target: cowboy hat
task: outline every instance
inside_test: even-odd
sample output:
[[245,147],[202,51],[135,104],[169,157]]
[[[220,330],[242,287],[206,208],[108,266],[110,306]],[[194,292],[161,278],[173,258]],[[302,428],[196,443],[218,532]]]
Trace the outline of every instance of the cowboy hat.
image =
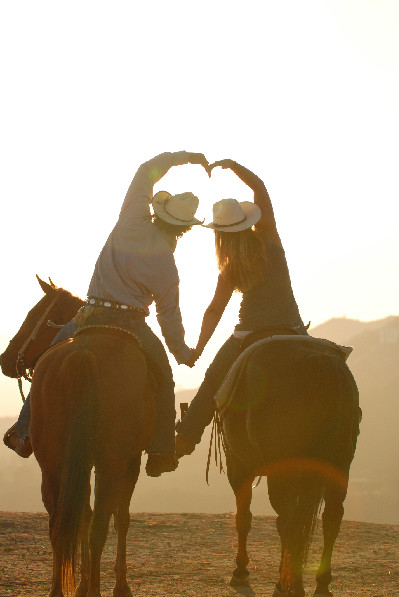
[[157,216],[166,222],[173,225],[188,226],[199,224],[202,224],[198,219],[194,218],[195,213],[198,207],[199,201],[197,197],[190,192],[172,195],[166,191],[158,191],[153,198],[152,203],[155,215]]
[[250,201],[239,202],[235,199],[223,199],[213,204],[213,222],[204,226],[205,227],[224,232],[230,232],[241,231],[252,227],[261,218],[261,211],[259,207]]

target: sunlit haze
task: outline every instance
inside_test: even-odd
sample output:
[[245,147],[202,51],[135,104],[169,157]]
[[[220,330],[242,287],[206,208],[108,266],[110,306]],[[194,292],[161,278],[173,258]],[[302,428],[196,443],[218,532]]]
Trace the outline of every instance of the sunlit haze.
[[[316,325],[335,316],[371,320],[398,313],[398,17],[397,3],[392,0],[277,1],[160,2],[26,2],[4,3],[0,15],[0,46],[2,58],[1,203],[2,308],[0,322],[0,353],[16,332],[30,307],[42,296],[35,273],[84,298],[99,253],[118,216],[126,190],[139,164],[164,151],[185,150],[204,153],[209,161],[231,158],[251,169],[263,179],[269,191],[286,254],[295,295],[304,321]],[[213,293],[217,276],[212,231],[197,228],[179,241],[176,256],[180,279],[181,307],[188,345],[196,345],[203,313]],[[215,169],[210,180],[199,166],[174,167],[155,188],[172,192],[193,191],[200,199],[199,217],[210,219],[212,202],[224,197],[251,200],[251,192],[229,172]],[[177,387],[197,387],[211,358],[235,326],[240,297],[236,294],[231,301],[211,342],[193,370],[172,361]],[[15,383],[7,380],[0,405],[0,415],[16,414],[21,406]],[[153,313],[149,324],[160,333]]]

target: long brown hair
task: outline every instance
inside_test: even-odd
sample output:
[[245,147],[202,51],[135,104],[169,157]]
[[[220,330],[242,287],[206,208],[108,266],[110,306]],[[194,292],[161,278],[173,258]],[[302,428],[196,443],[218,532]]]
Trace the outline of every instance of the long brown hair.
[[216,254],[219,271],[234,288],[236,290],[241,292],[246,291],[260,283],[263,279],[265,265],[267,260],[266,251],[266,241],[264,235],[250,228],[237,232],[222,232],[215,230],[215,242]]

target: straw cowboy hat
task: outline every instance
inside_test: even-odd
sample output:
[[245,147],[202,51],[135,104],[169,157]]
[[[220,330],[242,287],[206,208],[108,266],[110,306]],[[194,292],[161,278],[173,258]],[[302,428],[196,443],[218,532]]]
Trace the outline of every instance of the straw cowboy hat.
[[199,201],[197,197],[190,192],[172,195],[166,191],[159,191],[154,196],[152,201],[154,212],[157,216],[166,222],[173,225],[188,226],[202,223],[197,219],[193,217],[198,207]]
[[261,218],[261,211],[259,207],[250,201],[239,202],[235,199],[223,199],[213,204],[213,222],[205,226],[205,227],[224,232],[230,232],[241,231],[251,227]]

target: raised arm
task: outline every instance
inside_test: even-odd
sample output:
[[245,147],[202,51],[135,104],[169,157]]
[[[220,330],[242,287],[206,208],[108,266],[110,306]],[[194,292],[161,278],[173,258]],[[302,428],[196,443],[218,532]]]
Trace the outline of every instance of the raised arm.
[[119,217],[125,216],[128,211],[128,217],[145,217],[150,215],[150,205],[153,195],[153,186],[168,172],[171,167],[190,163],[202,165],[210,176],[209,166],[208,162],[203,154],[183,151],[173,153],[167,152],[161,154],[142,164],[137,171],[130,185],[125,197]]
[[214,167],[221,167],[224,169],[229,169],[233,172],[248,186],[254,191],[254,202],[261,209],[262,215],[260,220],[256,225],[257,228],[263,230],[274,243],[281,246],[281,241],[278,234],[272,205],[269,194],[263,181],[250,170],[230,159],[226,159],[215,162],[208,167],[211,172]]

